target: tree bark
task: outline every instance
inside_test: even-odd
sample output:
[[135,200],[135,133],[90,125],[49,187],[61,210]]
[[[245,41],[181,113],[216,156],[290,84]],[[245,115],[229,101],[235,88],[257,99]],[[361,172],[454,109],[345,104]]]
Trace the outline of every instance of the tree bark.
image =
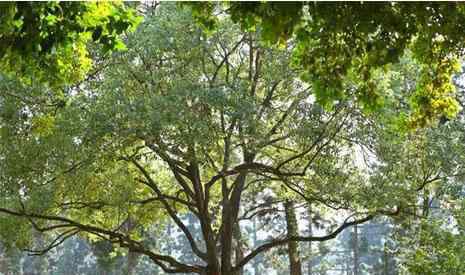
[[[308,242],[308,250],[309,256],[307,262],[307,273],[308,275],[312,275],[313,273],[313,262],[312,245],[312,241]],[[308,223],[309,221],[308,228],[308,232],[309,236],[312,236],[313,234],[313,226],[312,213],[312,209],[311,204],[309,204],[308,209]]]
[[353,256],[354,261],[353,266],[353,274],[355,275],[359,275],[359,253],[358,234],[358,226],[356,225],[354,225],[354,229],[353,246],[353,252],[354,258]]
[[[294,241],[290,241],[288,245],[288,252],[290,268],[290,275],[302,275],[301,261],[298,249],[298,243]],[[297,220],[294,208],[294,203],[289,200],[284,203],[285,209],[287,228],[287,233],[288,237],[298,236],[298,229]]]
[[[244,256],[244,250],[240,226],[238,222],[236,222],[234,226],[233,232],[235,241],[235,254],[236,264],[243,260]],[[234,275],[243,275],[244,273],[243,267],[236,271]]]
[[[253,219],[253,246],[257,246],[258,245],[257,228],[257,224],[256,219]],[[252,275],[258,275],[259,273],[259,264],[257,259],[256,257],[253,261],[253,266],[254,274]]]
[[134,274],[134,272],[137,266],[140,255],[137,253],[132,252],[128,252],[127,259],[127,274],[130,275]]
[[4,274],[8,274],[9,261],[7,254],[2,250],[4,250],[1,243],[0,244],[0,273]]
[[389,260],[388,256],[387,245],[385,241],[383,248],[383,275],[389,275]]

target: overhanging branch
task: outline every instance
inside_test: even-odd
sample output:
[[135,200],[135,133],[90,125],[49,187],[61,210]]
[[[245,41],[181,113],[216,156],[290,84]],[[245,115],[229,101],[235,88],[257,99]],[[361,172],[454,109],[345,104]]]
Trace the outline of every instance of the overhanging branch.
[[323,236],[296,236],[288,237],[280,239],[276,239],[259,246],[251,252],[241,261],[235,266],[233,270],[236,271],[240,269],[257,255],[273,248],[280,246],[285,245],[292,241],[303,242],[315,241],[318,242],[326,241],[334,238],[345,229],[351,226],[364,223],[374,218],[376,215],[368,215],[361,219],[350,222],[346,221],[335,230],[328,234]]
[[182,263],[170,256],[159,254],[145,248],[142,243],[134,240],[128,236],[118,232],[105,229],[90,225],[83,224],[65,217],[33,213],[22,210],[21,211],[4,208],[0,208],[0,212],[9,215],[29,220],[42,220],[59,223],[62,228],[66,223],[71,230],[73,228],[80,231],[89,233],[111,241],[118,244],[122,247],[128,248],[131,251],[140,253],[148,256],[163,269],[166,273],[201,273],[205,267],[187,265]]

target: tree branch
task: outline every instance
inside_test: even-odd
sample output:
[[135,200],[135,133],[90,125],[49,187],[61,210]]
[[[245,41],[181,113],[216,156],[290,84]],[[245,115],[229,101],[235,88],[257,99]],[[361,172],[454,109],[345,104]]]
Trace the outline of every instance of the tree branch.
[[161,191],[146,169],[134,159],[130,160],[139,170],[144,176],[147,180],[146,184],[155,192],[160,199],[161,202],[171,218],[181,230],[184,234],[189,242],[193,252],[202,259],[206,261],[206,253],[200,250],[197,245],[195,240],[191,233],[185,224],[180,219],[164,197],[163,193]]
[[[59,222],[63,224],[67,224],[71,227],[78,229],[82,232],[86,232],[92,234],[119,244],[121,246],[127,248],[131,251],[137,252],[148,256],[163,269],[166,273],[201,273],[206,267],[194,266],[181,263],[172,257],[165,255],[155,253],[145,248],[142,243],[131,239],[128,236],[121,233],[93,226],[80,223],[65,217],[39,214],[33,213],[29,213],[25,211],[18,211],[4,208],[0,208],[0,213],[2,213],[30,220],[31,219],[46,220],[48,221]],[[169,263],[169,266],[165,265]]]

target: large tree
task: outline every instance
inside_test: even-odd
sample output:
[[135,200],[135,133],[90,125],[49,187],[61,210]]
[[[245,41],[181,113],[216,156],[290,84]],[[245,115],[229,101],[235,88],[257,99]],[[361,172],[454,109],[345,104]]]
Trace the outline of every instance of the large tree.
[[[293,44],[271,48],[259,42],[260,32],[243,32],[227,18],[220,20],[218,28],[207,36],[195,25],[190,12],[171,5],[163,5],[159,11],[149,12],[136,33],[127,38],[128,52],[114,54],[95,77],[83,83],[70,94],[67,107],[59,109],[11,96],[29,92],[28,87],[13,80],[2,85],[15,93],[1,94],[0,147],[1,235],[25,247],[30,236],[37,231],[50,233],[49,245],[30,252],[41,254],[77,234],[93,239],[100,239],[147,256],[167,273],[232,274],[240,270],[256,256],[272,248],[304,241],[320,242],[334,238],[347,227],[368,221],[379,215],[395,216],[406,213],[417,201],[416,190],[421,191],[429,183],[451,175],[461,164],[448,159],[448,163],[431,162],[435,172],[419,170],[440,148],[417,147],[427,138],[423,130],[413,134],[395,135],[396,126],[387,118],[393,115],[389,111],[367,118],[354,101],[344,101],[324,110],[311,95],[315,88],[298,80],[300,72],[290,67]],[[256,247],[243,247],[240,240],[241,222],[247,218],[266,215],[268,208],[291,199],[297,203],[311,202],[313,212],[327,214],[327,227],[317,235],[301,235],[297,232],[278,232]],[[137,227],[152,229],[154,224],[160,227],[175,226],[188,243],[195,261],[181,261],[176,254],[146,242]],[[386,76],[378,74],[380,87],[393,90],[392,104],[404,108],[397,98],[412,93],[410,82],[418,80],[409,66],[419,69],[407,61]],[[187,225],[187,217],[195,217],[202,234],[196,235]],[[405,159],[409,165],[402,170],[394,159]],[[359,158],[368,151],[370,163],[362,164]],[[356,88],[358,84],[348,77],[345,82]],[[348,93],[357,89],[346,88]]]

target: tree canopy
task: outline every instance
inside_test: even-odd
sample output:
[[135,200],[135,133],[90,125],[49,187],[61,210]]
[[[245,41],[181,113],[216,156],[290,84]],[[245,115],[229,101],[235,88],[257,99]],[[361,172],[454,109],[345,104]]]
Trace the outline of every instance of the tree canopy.
[[[421,252],[405,250],[405,267],[411,274],[420,274],[417,261],[432,266],[430,274],[444,270],[463,270],[460,260],[460,235],[449,233],[441,226],[439,214],[449,217],[454,231],[463,232],[463,188],[465,157],[465,123],[457,105],[462,99],[453,94],[455,65],[461,48],[457,32],[448,29],[463,9],[459,6],[390,4],[376,6],[361,4],[286,4],[256,3],[252,4],[230,3],[227,11],[231,16],[216,16],[217,6],[209,3],[206,15],[195,6],[164,4],[142,9],[143,20],[134,32],[117,36],[137,21],[131,11],[112,3],[56,3],[24,6],[5,5],[16,14],[33,10],[38,17],[33,24],[50,26],[45,37],[21,29],[27,17],[11,15],[9,21],[22,20],[9,34],[18,44],[23,39],[36,39],[35,48],[6,47],[0,103],[0,237],[9,244],[39,255],[48,252],[75,235],[94,243],[96,253],[107,254],[115,248],[146,256],[167,273],[191,273],[211,275],[241,274],[247,264],[271,249],[288,246],[297,268],[298,243],[322,242],[335,238],[346,229],[382,217],[388,218],[399,230],[398,243],[409,242]],[[58,83],[75,85],[64,93],[65,104],[50,103],[51,83],[41,81],[62,58],[53,49],[73,50],[73,43],[83,50],[86,59],[95,61],[93,77],[74,79],[66,69]],[[154,245],[147,236],[172,227],[178,231],[165,239],[181,237],[188,247],[187,258],[165,247]],[[272,220],[286,224],[269,231],[262,242],[249,242],[240,233],[257,220],[273,225]],[[320,227],[316,232],[302,232],[295,209],[299,205],[311,208],[311,217],[319,217]],[[415,127],[415,131],[400,131],[401,125],[425,125],[443,115],[452,119],[431,127]],[[39,74],[19,72],[12,65],[13,56],[20,56],[23,64]],[[102,56],[98,44],[109,50],[118,48],[119,41],[124,41],[126,50]],[[433,260],[451,243],[451,257],[438,264]],[[38,248],[31,242],[37,232],[44,233],[45,243]],[[437,33],[444,37],[436,50],[428,46]],[[75,17],[52,18],[67,8]],[[94,23],[85,12],[105,14]],[[430,15],[440,11],[439,25],[434,25]],[[433,238],[439,238],[437,250],[429,251]],[[201,21],[205,26],[214,25],[208,32],[195,23]],[[394,118],[406,119],[398,124],[392,123]],[[433,203],[440,206],[440,211],[431,210]],[[384,105],[378,105],[378,98],[383,98]],[[375,105],[376,112],[366,112]]]
[[121,3],[114,2],[110,3],[96,2],[61,2],[57,1],[36,3],[30,2],[5,2],[0,5],[0,67],[3,73],[9,73],[29,80],[39,81],[61,86],[65,83],[73,83],[82,79],[89,70],[92,62],[87,49],[87,44],[91,40],[100,44],[105,52],[125,48],[120,36],[125,30],[134,29],[137,24],[138,19],[133,10],[127,8]]
[[457,114],[459,107],[455,94],[455,89],[451,82],[451,76],[461,70],[459,61],[463,56],[465,25],[461,19],[465,14],[465,8],[459,3],[432,3],[428,2],[414,3],[391,2],[385,3],[334,3],[300,2],[277,3],[269,2],[230,2],[225,4],[199,3],[190,4],[198,21],[208,28],[214,28],[217,20],[216,13],[223,11],[230,14],[232,20],[240,24],[243,29],[250,30],[258,29],[262,34],[262,40],[274,44],[281,44],[289,40],[295,43],[293,62],[304,70],[301,74],[302,79],[312,84],[313,91],[320,103],[326,104],[338,100],[355,97],[367,110],[377,110],[390,102],[391,93],[378,85],[379,75],[389,70],[406,55],[410,55],[420,66],[415,91],[404,100],[410,107],[406,113],[410,127],[426,126],[442,117],[450,118]]

